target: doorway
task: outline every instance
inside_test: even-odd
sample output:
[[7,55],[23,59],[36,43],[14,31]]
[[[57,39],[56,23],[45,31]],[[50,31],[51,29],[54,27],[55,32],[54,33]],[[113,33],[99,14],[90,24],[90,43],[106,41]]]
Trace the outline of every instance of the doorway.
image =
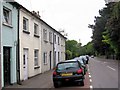
[[25,49],[24,47],[23,52],[23,68],[24,80],[28,79],[28,63],[27,65],[28,61],[28,49]]
[[3,47],[3,63],[4,67],[3,65],[4,71],[4,84],[5,86],[10,84],[10,57],[11,59],[10,54],[11,56],[10,51],[10,47]]

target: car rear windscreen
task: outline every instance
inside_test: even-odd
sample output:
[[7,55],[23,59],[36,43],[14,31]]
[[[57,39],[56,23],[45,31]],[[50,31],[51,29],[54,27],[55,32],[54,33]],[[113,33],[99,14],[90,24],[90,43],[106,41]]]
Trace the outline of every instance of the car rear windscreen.
[[79,68],[79,66],[78,62],[64,62],[66,63],[62,63],[58,64],[57,69],[57,70],[61,71],[62,70],[72,69]]

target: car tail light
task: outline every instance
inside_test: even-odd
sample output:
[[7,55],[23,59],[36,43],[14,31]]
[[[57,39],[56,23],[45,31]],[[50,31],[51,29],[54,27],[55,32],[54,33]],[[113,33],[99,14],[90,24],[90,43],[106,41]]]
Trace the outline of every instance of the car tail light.
[[55,72],[54,70],[53,75],[56,76],[57,74],[56,70]]
[[78,74],[82,73],[82,69],[80,69],[78,70],[77,71]]

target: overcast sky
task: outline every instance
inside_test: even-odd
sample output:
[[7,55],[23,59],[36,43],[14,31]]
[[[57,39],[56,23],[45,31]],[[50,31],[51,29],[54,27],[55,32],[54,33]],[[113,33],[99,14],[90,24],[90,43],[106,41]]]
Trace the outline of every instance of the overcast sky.
[[90,38],[92,35],[92,30],[88,28],[88,24],[93,24],[94,22],[94,16],[98,16],[99,15],[98,11],[104,7],[105,7],[105,3],[104,0],[15,0],[31,11],[36,10],[34,11],[39,11],[42,19],[45,21],[51,26],[57,30],[62,29],[64,29],[66,33],[68,33],[67,39],[68,38],[70,40],[74,40],[72,39],[79,41],[79,38],[82,44],[83,45],[87,44],[92,39]]

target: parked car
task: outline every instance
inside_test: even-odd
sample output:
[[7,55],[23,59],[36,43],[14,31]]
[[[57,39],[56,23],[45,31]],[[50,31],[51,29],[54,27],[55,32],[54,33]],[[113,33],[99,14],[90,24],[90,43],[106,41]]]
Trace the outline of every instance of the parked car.
[[89,56],[87,55],[85,55],[87,60],[86,59],[86,64],[88,64],[89,58]]
[[94,58],[94,55],[91,55],[91,58]]
[[78,57],[82,60],[83,60],[84,64],[86,65],[87,58],[85,57],[87,56],[82,56]]
[[83,58],[78,57],[74,59],[77,60],[78,60],[82,66],[84,75],[85,75],[87,71],[87,67],[85,61],[84,63],[84,58]]
[[75,60],[65,60],[67,61],[59,62],[56,67],[56,68],[53,73],[53,79],[54,87],[57,88],[61,85],[62,85],[63,82],[76,82],[82,86],[84,86],[84,76],[81,64],[80,65],[79,61]]

